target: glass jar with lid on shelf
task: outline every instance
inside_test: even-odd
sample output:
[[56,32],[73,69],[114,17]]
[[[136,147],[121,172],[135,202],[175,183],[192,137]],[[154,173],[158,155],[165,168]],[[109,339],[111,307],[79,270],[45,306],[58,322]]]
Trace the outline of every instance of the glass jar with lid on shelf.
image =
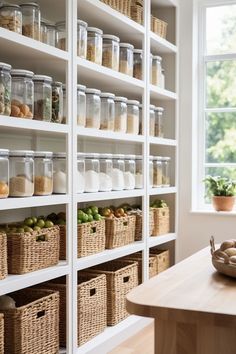
[[32,119],[34,110],[34,88],[33,77],[34,73],[30,71],[26,70],[21,70],[15,69],[11,71],[12,84],[11,97],[11,116],[21,118],[25,118]]
[[103,130],[114,131],[115,111],[115,105],[114,101],[115,95],[111,93],[101,93],[100,98],[101,96],[101,114],[100,129]]
[[104,32],[100,29],[93,27],[88,27],[87,30],[87,60],[91,61],[99,65],[102,65],[102,56],[103,40],[102,36]]
[[34,153],[35,176],[34,179],[34,195],[39,196],[44,196],[51,195],[53,191],[53,162],[52,158],[54,153],[50,152],[39,151]]
[[79,20],[77,20],[77,55],[82,58],[85,59],[86,59],[87,55],[87,29],[88,25],[85,21]]
[[112,190],[112,176],[111,178],[113,166],[112,159],[112,154],[100,154],[100,164],[99,183],[99,191],[102,192],[108,192]]
[[125,156],[122,154],[116,154],[112,156],[113,163],[113,167],[111,177],[112,175],[112,190],[115,191],[120,191],[124,190],[125,186],[124,174],[125,170],[125,164],[124,160]]
[[14,197],[29,197],[33,196],[34,192],[34,151],[19,150],[15,150],[10,152],[9,157],[10,166],[9,173],[10,177],[9,188],[9,196]]
[[43,43],[47,44],[47,30],[46,21],[47,20],[43,19],[41,21],[40,31],[41,31],[40,37],[40,41]]
[[52,85],[52,107],[51,122],[57,123],[61,123],[63,118],[63,91],[62,86],[64,85],[60,82],[53,82]]
[[107,67],[116,71],[119,71],[119,44],[120,40],[117,36],[111,35],[105,34],[107,35],[103,35],[103,45],[102,64],[103,66]]
[[96,153],[85,153],[85,187],[84,191],[88,193],[95,193],[99,191],[100,184],[99,181],[100,166],[99,161],[100,154]]
[[67,190],[67,172],[66,157],[66,153],[62,152],[58,153],[54,153],[53,156],[53,193],[58,194],[66,194]]
[[133,73],[133,77],[137,79],[142,80],[143,78],[143,72],[142,68],[143,58],[143,50],[139,49],[134,49],[133,54],[134,52]]
[[114,102],[115,100],[115,120],[114,131],[117,132],[122,133],[126,133],[127,129],[127,98],[123,97],[115,97]]
[[48,76],[44,75],[36,75],[33,77],[34,85],[34,119],[44,121],[50,122],[52,117],[52,78]]
[[139,101],[133,100],[128,100],[127,103],[127,133],[129,134],[138,135],[139,133]]
[[143,130],[143,114],[142,109],[143,105],[141,104],[139,104],[139,134],[142,135],[143,135],[144,131]]
[[38,4],[33,2],[28,2],[30,3],[24,3],[20,5],[22,12],[22,34],[26,36],[39,41],[40,39],[41,32],[40,28],[41,24],[41,13],[40,8]]
[[162,178],[162,186],[165,187],[170,187],[170,166],[171,158],[169,157],[163,157],[162,160],[162,164],[163,168],[162,166],[163,171]]
[[85,189],[85,164],[84,153],[77,153],[77,189],[77,193],[82,194],[80,193],[84,193]]
[[9,150],[5,149],[0,149],[0,199],[7,198],[9,194]]
[[66,124],[67,120],[67,94],[66,85],[64,84],[62,85],[63,97],[63,113],[62,124]]
[[7,63],[1,63],[0,61],[0,115],[10,116],[11,112],[11,81],[12,83],[11,74],[11,65],[5,64]]
[[66,23],[65,21],[61,21],[56,23],[56,46],[57,48],[65,51],[66,49],[67,51],[67,44],[66,40],[67,38]]
[[154,169],[153,158],[154,158],[153,156],[149,156],[149,182],[150,188],[151,188],[155,187],[153,186],[154,174]]
[[101,92],[100,90],[89,88],[87,88],[85,92],[86,92],[86,126],[87,128],[100,129],[101,115],[101,97],[100,99]]
[[86,90],[86,86],[78,84],[77,87],[77,124],[82,127],[85,127],[86,123],[86,96],[85,92]]
[[152,59],[152,83],[153,85],[161,87],[162,79],[162,62],[162,58],[160,56],[154,55]]
[[22,12],[20,6],[19,6],[15,4],[4,4],[0,3],[0,27],[2,27],[11,31],[18,33],[18,34],[22,34]]
[[125,166],[124,179],[125,185],[124,189],[127,190],[131,190],[135,189],[135,175],[136,171],[135,164],[135,155],[125,155]]
[[154,105],[150,105],[149,108],[149,135],[152,137],[156,136],[155,135],[155,107]]
[[138,189],[142,189],[144,186],[143,169],[143,159],[142,155],[136,155],[135,158],[135,171],[136,169],[135,176],[135,188]]
[[158,156],[154,156],[153,159],[153,187],[156,188],[162,187],[163,181],[163,170],[162,157]]
[[[55,24],[45,20],[44,25],[46,27],[45,34],[45,41],[43,41],[44,43],[54,47],[56,46],[56,26]],[[42,23],[41,26],[41,35],[43,31],[42,30]],[[42,39],[41,40],[42,42]]]
[[126,43],[120,43],[120,51],[119,66],[119,70],[120,72],[130,76],[133,77],[133,65],[134,59],[133,55],[134,47],[132,44]]
[[163,115],[164,109],[161,107],[155,107],[155,137],[163,138],[164,136],[164,128]]

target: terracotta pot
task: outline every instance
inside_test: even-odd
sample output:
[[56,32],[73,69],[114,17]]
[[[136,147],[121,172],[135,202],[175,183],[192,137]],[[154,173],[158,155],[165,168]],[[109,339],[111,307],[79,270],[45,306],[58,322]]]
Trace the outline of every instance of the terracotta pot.
[[235,197],[217,196],[213,196],[212,199],[213,206],[216,211],[232,211],[233,208],[235,203]]

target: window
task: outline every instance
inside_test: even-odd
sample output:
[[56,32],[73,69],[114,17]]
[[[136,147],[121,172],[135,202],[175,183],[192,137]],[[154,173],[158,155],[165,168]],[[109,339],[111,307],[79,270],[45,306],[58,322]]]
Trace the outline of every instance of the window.
[[205,195],[204,185],[202,182],[206,175],[223,176],[231,178],[236,180],[236,1],[229,1],[225,0],[218,5],[216,0],[213,5],[206,5],[202,8],[201,17],[199,45],[200,80],[199,85],[199,121],[200,125],[199,130],[199,180],[201,184],[200,193],[200,203],[199,207],[206,208],[210,201]]

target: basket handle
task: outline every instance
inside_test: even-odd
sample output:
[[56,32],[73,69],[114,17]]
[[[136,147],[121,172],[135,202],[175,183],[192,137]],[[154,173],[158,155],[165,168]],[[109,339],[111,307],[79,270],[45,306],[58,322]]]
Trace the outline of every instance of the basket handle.
[[47,234],[40,234],[36,236],[36,242],[48,242]]
[[128,226],[128,221],[124,221],[123,224],[123,226]]
[[97,232],[97,227],[95,226],[90,228],[90,233],[93,234]]
[[130,276],[124,276],[123,279],[123,283],[128,283],[130,279]]
[[46,311],[44,310],[40,310],[42,311],[37,312],[36,317],[38,319],[44,317],[46,315]]
[[94,296],[95,295],[97,291],[96,292],[96,288],[92,288],[91,290],[90,288],[90,297]]

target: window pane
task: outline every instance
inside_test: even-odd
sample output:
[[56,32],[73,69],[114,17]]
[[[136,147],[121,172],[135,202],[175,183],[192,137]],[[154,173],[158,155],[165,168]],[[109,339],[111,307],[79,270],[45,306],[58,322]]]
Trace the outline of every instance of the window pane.
[[207,54],[211,55],[216,54],[231,53],[236,52],[236,33],[235,29],[236,17],[236,5],[228,5],[226,6],[211,7],[207,9],[207,27],[206,25],[207,33]]
[[236,163],[236,113],[210,113],[206,115],[206,162],[211,163]]
[[211,62],[207,63],[207,85],[206,89],[207,93],[207,107],[210,108],[235,107],[236,107],[236,61],[231,60],[227,61],[223,61]]

